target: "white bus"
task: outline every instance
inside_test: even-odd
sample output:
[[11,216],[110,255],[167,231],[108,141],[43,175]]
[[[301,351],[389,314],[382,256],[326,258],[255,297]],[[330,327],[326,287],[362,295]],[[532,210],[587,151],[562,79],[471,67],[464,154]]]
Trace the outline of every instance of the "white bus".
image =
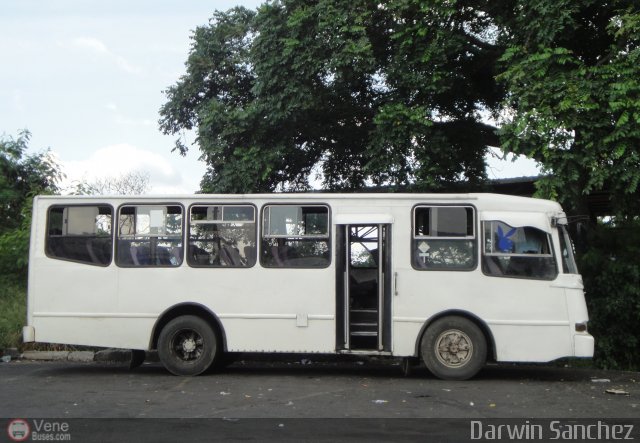
[[147,197],[45,196],[35,197],[30,247],[27,326],[23,330],[24,341],[122,348],[141,351],[156,350],[165,368],[177,375],[197,375],[214,366],[228,353],[298,353],[353,354],[400,357],[409,361],[419,357],[435,376],[445,379],[466,379],[475,375],[488,360],[502,362],[546,362],[565,357],[592,357],[595,343],[587,331],[588,317],[581,278],[577,271],[561,205],[545,200],[490,194],[309,194],[208,195]]

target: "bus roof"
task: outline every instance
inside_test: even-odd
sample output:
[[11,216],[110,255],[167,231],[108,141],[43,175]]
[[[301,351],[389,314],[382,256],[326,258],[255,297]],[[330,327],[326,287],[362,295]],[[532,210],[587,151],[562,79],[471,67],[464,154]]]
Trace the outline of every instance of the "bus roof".
[[491,210],[556,212],[562,212],[561,206],[556,202],[544,199],[489,193],[444,193],[440,194],[434,193],[341,193],[311,192],[309,193],[271,193],[249,194],[210,194],[166,195],[141,195],[127,196],[121,195],[61,196],[44,195],[35,197],[36,199],[61,202],[82,201],[90,202],[107,201],[119,204],[127,202],[134,203],[141,203],[200,202],[204,201],[219,202],[283,202],[287,201],[299,203],[309,202],[328,203],[351,201],[361,204],[367,201],[377,202],[373,205],[380,205],[381,201],[394,202],[406,202],[410,204],[429,203],[440,203],[444,204],[467,203],[475,205],[478,209]]

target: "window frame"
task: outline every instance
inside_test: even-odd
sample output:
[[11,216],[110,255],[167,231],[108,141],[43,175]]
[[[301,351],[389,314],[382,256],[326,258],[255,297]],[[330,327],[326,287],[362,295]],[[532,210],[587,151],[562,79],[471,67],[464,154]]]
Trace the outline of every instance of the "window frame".
[[[524,258],[531,259],[552,259],[554,267],[555,273],[552,277],[535,277],[524,275],[515,275],[503,274],[501,275],[485,272],[484,265],[481,267],[483,275],[490,277],[505,278],[540,281],[552,281],[557,279],[561,272],[558,267],[558,262],[555,250],[555,245],[553,241],[553,234],[534,226],[510,226],[507,222],[500,220],[481,220],[481,226],[482,236],[481,259],[484,263],[484,257]],[[494,252],[488,253],[485,252],[485,246],[487,241],[486,237],[487,229],[485,228],[486,224],[492,224],[495,223],[500,223],[511,228],[520,229],[534,229],[545,234],[548,249],[550,253],[543,254]],[[490,228],[490,232],[494,232]]]
[[[482,220],[482,226],[484,227],[488,223],[500,223],[511,228],[522,229],[527,229],[525,228],[534,229],[542,232],[546,235],[547,247],[550,253],[546,254],[518,253],[514,253],[496,252],[486,253],[483,247],[482,253],[487,256],[506,257],[528,257],[551,258],[555,257],[554,252],[552,239],[552,235],[549,233],[533,226],[512,226],[505,222],[498,220]],[[486,245],[486,231],[483,229],[483,245]]]
[[[324,269],[328,268],[332,265],[333,259],[332,230],[332,207],[327,203],[319,203],[299,202],[268,202],[263,204],[260,209],[259,214],[260,226],[258,236],[259,247],[257,252],[260,264],[263,269]],[[275,206],[287,206],[310,207],[326,208],[327,212],[327,231],[326,235],[280,235],[266,234],[265,225],[264,214],[267,209]],[[327,264],[322,266],[269,266],[264,263],[263,248],[263,242],[268,239],[283,239],[291,241],[311,241],[326,240],[328,248],[328,257]]]
[[[114,222],[116,213],[113,205],[106,203],[87,203],[75,204],[72,203],[68,204],[54,204],[48,207],[45,225],[45,231],[44,252],[46,257],[50,259],[63,261],[93,266],[103,267],[105,268],[111,266],[111,264],[115,262],[115,235]],[[49,233],[51,217],[51,212],[53,209],[66,208],[70,207],[106,207],[110,209],[111,213],[111,232],[109,236],[104,236],[104,238],[109,238],[111,241],[111,249],[110,260],[105,264],[55,256],[49,253],[49,241],[50,235]]]
[[[575,246],[573,240],[570,235],[568,228],[566,224],[558,224],[557,228],[560,252],[560,256],[562,265],[561,269],[563,274],[575,275],[579,273],[575,255]],[[567,248],[569,256],[565,257],[563,252],[563,245]]]
[[[249,269],[255,267],[258,262],[258,245],[260,241],[259,223],[258,222],[259,212],[258,208],[254,203],[242,202],[223,203],[207,202],[196,202],[188,206],[188,217],[186,227],[184,232],[186,237],[185,246],[185,259],[182,263],[186,263],[189,267],[200,269]],[[209,265],[199,265],[191,262],[189,252],[191,237],[191,227],[192,225],[191,212],[194,207],[209,207],[212,206],[221,206],[223,207],[236,206],[252,207],[254,211],[254,215],[253,222],[243,221],[239,223],[254,223],[255,244],[255,259],[251,266],[231,266]],[[222,220],[208,221],[194,224],[232,223],[234,221],[224,222],[224,215]]]
[[[410,254],[410,260],[412,268],[417,271],[444,272],[470,272],[475,271],[478,267],[479,262],[478,225],[479,220],[478,213],[476,206],[470,203],[451,203],[447,204],[431,203],[418,203],[413,206],[411,210]],[[416,211],[421,208],[456,208],[471,209],[472,219],[471,225],[472,229],[472,235],[458,236],[448,236],[416,235]],[[416,266],[414,247],[414,242],[419,240],[454,241],[461,241],[459,242],[470,241],[472,244],[472,249],[473,265],[465,268],[449,267],[420,267]]]
[[[137,202],[127,202],[119,205],[116,214],[115,222],[118,223],[121,211],[124,207],[156,207],[163,206],[167,207],[172,206],[180,207],[182,214],[180,239],[182,242],[181,263],[177,265],[157,265],[153,264],[149,265],[122,264],[118,259],[120,252],[119,241],[120,237],[119,232],[119,226],[114,231],[114,261],[118,267],[128,269],[148,269],[159,268],[166,269],[179,268],[183,266],[185,262],[185,208],[183,204],[175,202],[145,202],[141,203]],[[153,235],[148,235],[147,238],[152,238],[165,237],[167,236]]]

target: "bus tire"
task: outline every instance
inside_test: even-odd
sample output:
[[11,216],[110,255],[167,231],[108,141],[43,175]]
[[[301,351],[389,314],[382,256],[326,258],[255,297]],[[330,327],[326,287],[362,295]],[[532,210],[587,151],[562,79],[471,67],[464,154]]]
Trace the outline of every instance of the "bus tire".
[[185,376],[193,376],[203,373],[212,366],[218,353],[218,342],[215,332],[209,323],[200,317],[189,315],[185,315],[176,318],[167,323],[161,331],[158,340],[158,357],[167,370],[176,375]]
[[487,344],[485,336],[479,327],[473,322],[463,317],[453,316],[440,318],[428,327],[421,340],[420,349],[422,358],[426,366],[432,374],[441,379],[448,380],[465,380],[473,377],[485,365],[487,354]]

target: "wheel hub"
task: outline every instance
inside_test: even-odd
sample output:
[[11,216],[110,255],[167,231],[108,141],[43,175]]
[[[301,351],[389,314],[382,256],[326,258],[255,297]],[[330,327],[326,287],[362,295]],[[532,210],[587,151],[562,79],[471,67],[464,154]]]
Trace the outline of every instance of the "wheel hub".
[[184,340],[182,344],[183,351],[189,353],[193,352],[196,348],[196,343],[194,342],[196,341],[191,338]]
[[473,353],[473,347],[472,342],[468,335],[459,330],[448,330],[441,333],[436,342],[437,343],[436,356],[439,361],[444,365],[451,368],[461,367],[469,362]]
[[197,331],[189,329],[185,329],[177,332],[173,337],[171,346],[175,355],[183,361],[191,361],[196,360],[202,355],[204,344],[203,339]]

